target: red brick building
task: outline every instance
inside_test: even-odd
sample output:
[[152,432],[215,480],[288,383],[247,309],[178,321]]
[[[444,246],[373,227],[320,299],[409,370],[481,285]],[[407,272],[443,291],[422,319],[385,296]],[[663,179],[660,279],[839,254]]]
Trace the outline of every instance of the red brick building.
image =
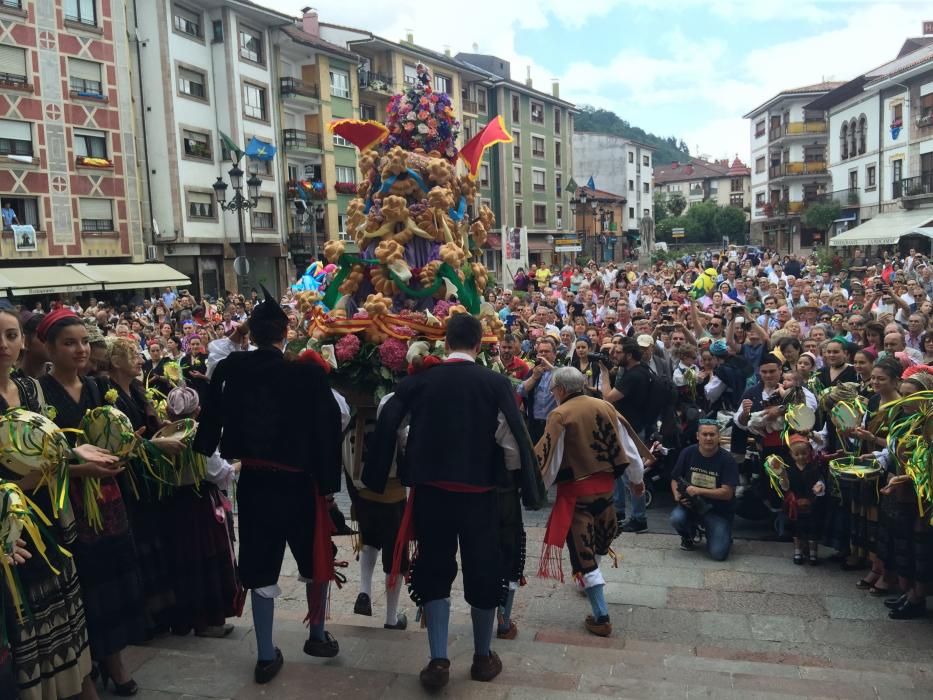
[[[1,0],[0,5],[0,201],[4,210],[0,254],[5,266],[34,264],[45,258],[96,262],[142,260],[145,254],[140,217],[140,200],[134,128],[128,34],[123,0],[56,0],[52,2]],[[36,234],[33,245],[23,236],[14,237],[10,222],[35,226]]]

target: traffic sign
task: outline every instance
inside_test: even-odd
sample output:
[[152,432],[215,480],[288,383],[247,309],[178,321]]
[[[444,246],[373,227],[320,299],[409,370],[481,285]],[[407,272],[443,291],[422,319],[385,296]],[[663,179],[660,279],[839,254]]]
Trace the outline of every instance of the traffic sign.
[[685,238],[685,228],[672,228],[671,233],[672,238]]
[[248,259],[244,256],[237,256],[234,261],[234,272],[239,276],[248,276],[250,269],[250,265]]

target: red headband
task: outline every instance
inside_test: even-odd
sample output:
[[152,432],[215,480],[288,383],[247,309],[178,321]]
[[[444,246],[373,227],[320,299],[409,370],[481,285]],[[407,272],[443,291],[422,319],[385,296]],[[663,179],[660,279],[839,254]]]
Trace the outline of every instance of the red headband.
[[45,315],[39,324],[36,330],[36,337],[42,342],[46,342],[48,332],[55,323],[66,318],[78,318],[78,315],[72,310],[65,308],[59,308]]

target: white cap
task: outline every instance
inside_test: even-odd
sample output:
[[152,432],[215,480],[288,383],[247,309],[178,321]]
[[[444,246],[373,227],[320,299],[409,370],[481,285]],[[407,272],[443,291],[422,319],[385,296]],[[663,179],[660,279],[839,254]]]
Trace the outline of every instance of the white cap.
[[638,346],[645,348],[651,347],[655,343],[654,339],[651,335],[647,334],[641,334],[636,337],[636,342]]

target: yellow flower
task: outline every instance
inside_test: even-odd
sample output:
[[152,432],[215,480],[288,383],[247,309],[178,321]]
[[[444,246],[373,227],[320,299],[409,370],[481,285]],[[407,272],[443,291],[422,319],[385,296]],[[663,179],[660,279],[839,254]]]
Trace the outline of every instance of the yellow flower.
[[104,400],[109,404],[114,405],[117,401],[119,397],[117,390],[112,388],[104,394]]

